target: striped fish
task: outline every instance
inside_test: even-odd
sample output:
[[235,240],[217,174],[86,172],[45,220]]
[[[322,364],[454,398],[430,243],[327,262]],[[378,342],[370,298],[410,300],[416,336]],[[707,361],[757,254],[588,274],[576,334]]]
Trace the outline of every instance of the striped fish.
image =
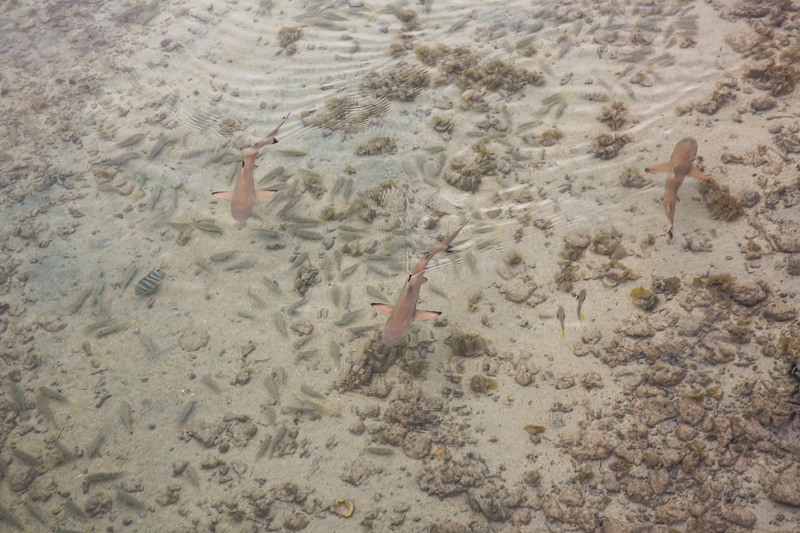
[[138,282],[135,288],[135,294],[142,296],[149,295],[155,292],[166,274],[160,269],[155,269]]

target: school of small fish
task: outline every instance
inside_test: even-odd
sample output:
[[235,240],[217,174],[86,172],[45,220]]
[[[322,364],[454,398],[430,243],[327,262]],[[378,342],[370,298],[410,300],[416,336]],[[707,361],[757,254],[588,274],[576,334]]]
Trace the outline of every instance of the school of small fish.
[[[480,252],[485,247],[502,248],[493,242],[497,235],[483,235],[496,230],[504,216],[492,211],[497,206],[477,207],[461,197],[445,198],[453,207],[439,210],[434,201],[422,197],[422,192],[410,189],[416,196],[414,200],[428,212],[412,223],[407,222],[418,215],[411,208],[400,214],[395,213],[399,228],[381,229],[381,237],[392,243],[382,252],[360,250],[371,230],[353,225],[340,224],[335,228],[321,227],[326,221],[345,220],[352,215],[352,211],[337,212],[340,204],[333,200],[335,196],[343,198],[348,209],[354,202],[350,196],[360,194],[355,177],[324,175],[323,158],[316,159],[310,141],[307,146],[282,148],[289,139],[285,131],[280,133],[291,113],[282,116],[281,122],[255,144],[243,141],[244,136],[237,133],[247,126],[244,122],[229,117],[212,117],[199,109],[191,114],[187,122],[204,136],[212,126],[218,127],[226,144],[214,146],[201,144],[199,148],[188,149],[180,153],[184,160],[198,160],[235,167],[224,178],[233,182],[232,190],[203,189],[201,198],[205,198],[205,202],[196,202],[193,208],[219,204],[227,205],[214,199],[230,202],[231,218],[239,224],[233,224],[235,231],[245,228],[252,232],[246,235],[251,244],[259,242],[263,251],[284,249],[288,259],[285,273],[276,268],[263,274],[259,272],[257,280],[241,287],[236,296],[246,303],[249,310],[243,309],[231,317],[224,317],[234,323],[248,325],[240,328],[241,340],[235,351],[241,354],[242,368],[232,381],[215,369],[192,373],[190,378],[202,391],[218,401],[224,398],[230,404],[228,384],[246,383],[264,361],[275,362],[268,349],[280,350],[281,355],[289,351],[296,361],[316,363],[314,358],[319,351],[327,354],[343,370],[346,362],[350,364],[354,347],[333,338],[330,331],[345,331],[354,337],[369,336],[369,344],[383,345],[389,353],[413,352],[418,344],[426,348],[430,340],[440,336],[433,334],[434,328],[452,327],[457,331],[460,317],[455,320],[450,315],[458,314],[462,309],[457,304],[467,299],[466,311],[484,310],[482,306],[491,297],[489,293],[501,284],[473,288],[459,300],[448,283],[453,280],[438,280],[430,273],[440,267],[466,267],[476,276],[481,262]],[[41,473],[62,462],[84,459],[96,467],[75,469],[74,476],[83,487],[84,494],[88,493],[90,486],[108,482],[109,497],[117,500],[142,519],[156,508],[135,493],[143,490],[123,467],[101,466],[113,457],[106,449],[116,445],[120,438],[140,439],[147,432],[155,429],[155,424],[150,424],[147,430],[145,411],[149,398],[142,403],[129,396],[130,404],[109,385],[110,392],[106,390],[106,378],[102,374],[102,358],[96,357],[90,363],[98,367],[93,407],[98,410],[109,397],[113,414],[85,425],[85,437],[81,441],[81,449],[65,444],[71,435],[62,440],[59,409],[78,408],[78,404],[69,397],[78,399],[82,407],[87,407],[85,396],[75,396],[75,388],[60,393],[57,380],[47,381],[50,386],[38,385],[24,390],[16,382],[9,382],[9,405],[15,404],[19,413],[36,410],[35,424],[26,429],[32,435],[47,430],[46,453],[30,445],[30,442],[12,442],[0,449],[0,473],[3,480],[9,479],[4,455],[7,452],[13,462]],[[437,95],[429,109],[458,112],[460,104],[463,111],[477,110],[488,115],[475,129],[460,133],[464,138],[473,138],[469,160],[461,161],[448,151],[455,143],[442,145],[436,141],[433,145],[421,145],[412,147],[415,155],[402,162],[400,177],[391,176],[394,181],[421,180],[436,189],[442,189],[440,179],[453,186],[448,191],[468,195],[477,191],[455,186],[453,182],[445,180],[445,175],[457,175],[459,170],[466,167],[465,175],[474,170],[468,167],[471,156],[492,161],[496,157],[486,146],[512,127],[523,141],[523,150],[537,150],[536,158],[541,157],[541,162],[521,164],[514,169],[524,168],[531,169],[545,164],[556,165],[545,158],[552,154],[542,149],[564,135],[555,126],[539,135],[534,135],[533,130],[544,123],[546,115],[559,119],[568,107],[576,104],[570,100],[572,88],[546,89],[550,95],[536,101],[542,104],[531,110],[530,122],[517,125],[511,115],[516,111],[507,95],[518,91],[506,86],[497,92],[459,88],[461,102],[456,103],[447,96]],[[194,270],[196,285],[202,285],[207,301],[215,297],[222,291],[203,282],[216,275],[221,278],[235,276],[237,272],[257,270],[257,265],[264,259],[253,248],[242,244],[233,245],[226,235],[231,228],[210,218],[200,219],[191,215],[191,219],[175,220],[171,218],[178,205],[178,192],[183,186],[181,178],[174,185],[147,183],[143,172],[130,182],[112,181],[114,174],[110,172],[108,180],[98,179],[99,171],[95,173],[97,190],[114,197],[129,196],[136,200],[138,212],[145,213],[144,219],[135,223],[150,231],[152,239],[172,239],[177,234],[176,243],[185,245],[193,235],[210,242],[211,239],[220,241],[214,249],[193,253],[188,262]],[[64,315],[76,315],[80,310],[91,314],[81,325],[81,331],[93,339],[103,338],[124,330],[133,336],[134,347],[147,358],[164,360],[174,345],[166,336],[158,338],[158,345],[145,330],[141,316],[111,318],[110,311],[115,295],[124,294],[128,301],[147,308],[165,302],[170,289],[170,278],[187,270],[185,266],[166,266],[158,261],[142,259],[136,250],[137,262],[115,271],[111,282],[103,272],[69,299]],[[258,426],[272,426],[271,433],[258,428],[256,445],[247,449],[253,459],[267,461],[265,458],[279,458],[295,451],[286,451],[296,444],[298,420],[305,421],[303,417],[339,417],[349,413],[338,406],[332,397],[305,383],[293,394],[285,388],[287,377],[280,366],[272,367],[269,374],[258,378],[261,395],[272,403],[258,406],[265,421],[258,422]],[[576,283],[563,290],[571,296],[544,295],[541,309],[547,308],[539,314],[548,336],[559,334],[561,339],[568,339],[575,331],[587,331],[582,343],[586,344],[589,337],[585,314],[592,320],[598,314],[594,295],[589,299],[589,289],[582,287],[590,279],[590,274],[572,279]],[[686,175],[706,182],[710,179],[696,167],[704,168],[701,158],[698,163],[698,142],[689,136],[677,142],[668,161],[649,166],[644,169],[646,172],[666,172],[663,205],[669,226],[661,235],[672,239],[676,225],[675,217],[679,197],[677,195]],[[17,514],[16,507],[23,507],[49,530],[72,531],[58,528],[65,522],[64,517],[83,522],[94,518],[77,491],[71,494],[62,487],[60,496],[63,496],[54,517],[40,499],[27,496],[22,503],[0,502],[0,529],[4,527],[28,531],[28,527]],[[119,140],[110,147],[111,153],[104,154],[104,162],[109,166],[131,168],[133,163],[150,162],[185,137],[177,131],[162,134],[134,132],[124,127],[117,133]],[[324,32],[341,32],[336,45],[347,44],[350,55],[369,45],[366,41],[359,42],[345,32],[347,17],[339,17],[336,3],[309,8],[307,13],[297,18],[303,28],[315,28]],[[504,24],[476,28],[487,42],[496,42],[497,50],[504,48],[511,54],[535,54],[538,35],[534,35],[543,26],[537,19],[526,31],[531,31],[514,42],[503,37],[510,37],[521,30],[504,27]],[[209,407],[185,389],[181,400],[177,400],[168,414],[169,423],[181,429],[181,439],[193,439],[195,419]],[[259,179],[257,160],[268,151],[268,145],[277,144],[279,135],[284,142],[275,151],[284,156],[308,158],[301,164],[278,167]],[[266,358],[257,359],[265,349],[244,336],[257,330],[262,323],[291,351],[268,345]],[[211,476],[222,478],[218,471],[205,472],[195,469],[192,464],[172,464],[173,476],[183,475],[196,488]],[[609,102],[612,89],[601,77],[586,78],[585,85],[594,84],[590,91],[581,95],[585,102]],[[273,227],[247,228],[246,224],[253,224],[253,219],[264,223],[256,209],[256,200],[273,196],[266,208],[276,210],[281,222]],[[630,139],[625,132],[608,134],[606,143],[596,147],[595,156],[605,159],[613,157]],[[230,509],[213,508],[224,520],[211,522],[211,528],[231,528],[228,521],[240,522],[250,512],[230,506]],[[336,519],[345,519],[355,512],[359,517],[362,507],[356,508],[352,502],[339,498],[328,502],[327,513],[337,515]],[[392,460],[397,458],[393,443],[392,447],[377,439],[371,439],[382,446],[367,446],[359,449],[373,460]],[[298,191],[329,193],[331,206],[319,213],[309,214],[311,202]],[[606,53],[606,46],[599,43],[619,39],[619,32],[614,33],[611,18],[608,23],[610,30],[606,32],[599,25],[591,31],[595,32],[598,58]],[[501,379],[475,374],[468,382],[474,392],[481,393],[503,384]],[[432,116],[433,128],[445,142],[453,138],[451,118]],[[152,8],[141,3],[118,14],[118,22],[127,23],[133,17],[149,16]],[[238,91],[228,89],[227,83],[214,80],[220,87],[221,94],[214,104],[220,104],[219,110],[230,105],[230,101],[241,96]],[[619,57],[622,62],[642,62],[647,56],[647,46],[621,53],[615,50],[615,60]],[[495,177],[493,168],[482,177],[496,179],[505,194],[514,194],[514,178],[498,172]],[[376,155],[394,140],[387,137],[376,137],[372,145],[356,150],[355,154]],[[578,37],[585,22],[577,20],[570,32],[564,33],[559,58],[572,49],[571,37]],[[441,27],[445,34],[455,34],[468,25],[474,26],[476,10],[449,26]],[[317,293],[312,295],[306,291],[321,281],[329,287],[331,306],[321,303]],[[222,16],[211,9],[197,10],[192,8],[191,21],[207,22]],[[518,233],[517,243],[530,234],[522,234],[529,225],[540,229],[549,229],[552,224],[548,219],[530,219]],[[353,285],[370,297],[369,306],[352,310],[351,301],[361,295],[350,295]],[[479,351],[476,346],[486,347],[485,339],[475,340],[468,335],[457,341],[468,347],[463,350],[471,355]],[[429,456],[437,458],[435,460],[450,467],[450,451],[444,446],[430,449]],[[631,76],[630,83],[646,87],[650,76],[655,76],[653,67]],[[339,93],[344,84],[329,77],[318,87],[329,94]],[[229,442],[209,439],[210,456],[213,458],[216,451],[227,454]],[[413,231],[415,225],[430,231],[439,224],[447,229],[433,244],[430,234]],[[508,158],[512,163],[534,158],[509,145]],[[413,371],[426,368],[430,360],[411,360],[402,362],[408,365],[410,375],[418,376]],[[418,306],[429,308],[426,302],[429,293],[447,302],[445,307],[430,306],[430,308],[443,310],[422,310]],[[226,472],[230,467],[240,478],[246,469],[235,460],[222,464]],[[648,65],[665,65],[674,58],[669,54],[649,59]],[[476,371],[495,376],[494,361],[480,361],[483,366]],[[161,53],[168,53],[181,45],[166,38],[161,44]],[[322,115],[322,106],[300,112],[304,126],[308,126],[304,119],[314,114]],[[279,105],[290,107],[289,102],[261,101],[261,109],[274,109]],[[520,305],[521,327],[529,327],[530,312]],[[529,425],[524,428],[533,437],[545,431],[545,426]],[[397,273],[403,271],[403,284],[396,297],[391,292],[395,280],[400,285]],[[505,264],[523,263],[523,267],[535,267],[536,265],[525,265],[518,254],[516,258],[511,253]],[[283,58],[299,52],[290,44],[279,52]],[[240,420],[225,419],[219,430],[226,431]],[[253,14],[271,10],[271,1],[262,2]],[[415,26],[410,23],[403,30],[410,43]],[[690,458],[701,454],[690,441],[685,447],[693,453],[686,456]],[[288,483],[282,488],[287,492],[286,500],[296,499],[297,494],[288,495],[293,489]],[[535,58],[552,78],[553,74],[548,69],[551,62]],[[124,220],[131,210],[115,214],[115,222]],[[91,356],[92,346],[88,342],[81,347],[87,357]],[[488,319],[482,323],[488,328],[496,310],[492,306]],[[363,7],[363,2],[356,0],[347,3],[353,9]],[[635,95],[625,83],[614,88],[626,91],[632,97]],[[560,423],[563,417],[554,409],[549,416]],[[615,471],[617,482],[628,466],[624,460],[619,473]],[[563,77],[560,85],[567,85],[573,76],[571,72]],[[538,481],[532,475],[522,480],[532,486]],[[266,293],[282,302],[280,307],[274,306]],[[159,377],[142,376],[142,384],[149,379],[152,385]],[[347,99],[335,94],[326,104]],[[365,324],[362,323],[368,315],[373,321],[380,320],[379,324]],[[288,520],[282,524],[285,529],[294,529],[295,524]],[[464,391],[447,388],[447,393],[459,398],[456,394]],[[383,8],[388,12],[399,12],[394,4]],[[231,352],[224,349],[218,355],[229,359]],[[182,7],[176,7],[172,14],[185,14]],[[200,338],[206,333],[202,324],[198,326]],[[288,502],[277,498],[275,508]],[[397,52],[408,53],[411,49],[397,47]],[[614,280],[628,279],[623,271]],[[495,106],[498,94],[504,108]],[[344,170],[343,174],[356,174],[356,169]],[[189,313],[174,306],[173,313]],[[314,452],[303,450],[302,460]],[[500,438],[486,435],[491,444]],[[524,277],[514,270],[513,280]],[[124,433],[122,436],[114,428],[115,422]],[[429,282],[426,273],[434,282],[442,284],[438,287]],[[190,506],[179,507],[181,516]],[[483,101],[485,96],[490,96],[491,106]],[[302,28],[283,28],[302,33]],[[573,190],[564,184],[562,193]],[[279,209],[274,206],[286,200],[285,205]],[[686,221],[678,217],[678,228]],[[612,111],[608,112],[609,120],[615,120]],[[293,174],[303,178],[289,181]],[[582,383],[586,390],[591,389],[591,384]],[[120,528],[135,522],[121,522]],[[352,132],[343,133],[343,142]],[[393,109],[389,103],[382,112]],[[519,204],[530,202],[530,199],[519,200]],[[415,327],[414,322],[429,320]],[[291,235],[293,242],[281,238]],[[253,464],[246,475],[251,477]],[[609,485],[616,480],[608,476]],[[75,219],[81,214],[77,210],[74,212]],[[457,359],[454,365],[465,365]],[[177,502],[179,488],[173,497]],[[163,408],[153,403],[154,410]],[[406,265],[401,260],[402,257],[410,262]],[[463,373],[465,368],[459,368],[457,374]],[[566,347],[567,342],[555,343]],[[193,350],[184,347],[186,354]],[[191,487],[184,487],[184,495]],[[372,24],[373,14],[367,19]],[[417,259],[422,251],[429,250]],[[493,65],[501,71],[500,64]],[[200,217],[207,217],[207,213],[200,214]],[[577,479],[585,472],[578,472]],[[599,84],[609,91],[605,93]],[[504,124],[502,118],[507,119],[508,124]],[[324,182],[327,189],[318,184]],[[524,367],[519,374],[524,376]],[[373,429],[369,426],[366,435]],[[420,6],[431,2],[420,2]],[[443,342],[450,347],[449,340]],[[122,345],[125,350],[132,347]],[[551,57],[550,51],[544,57]],[[338,62],[343,56],[336,56]],[[189,197],[193,203],[196,197]],[[104,241],[98,247],[107,245]],[[422,291],[423,284],[428,290]],[[319,341],[325,339],[321,347]],[[130,76],[136,82],[136,76]]]

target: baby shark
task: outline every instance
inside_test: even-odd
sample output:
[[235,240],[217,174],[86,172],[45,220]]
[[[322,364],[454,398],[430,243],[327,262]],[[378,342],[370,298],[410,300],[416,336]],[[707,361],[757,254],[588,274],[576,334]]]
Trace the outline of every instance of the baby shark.
[[671,226],[663,235],[673,236],[672,232],[674,225],[674,215],[678,198],[677,193],[686,175],[705,181],[709,179],[693,165],[698,149],[697,141],[692,138],[684,138],[676,144],[669,162],[662,163],[645,168],[647,172],[668,171],[664,199],[666,214]]
[[467,221],[451,235],[434,246],[423,256],[413,268],[406,281],[394,306],[380,303],[373,303],[372,306],[376,311],[389,317],[382,332],[382,342],[389,346],[395,346],[401,342],[414,320],[421,320],[439,316],[442,312],[432,311],[421,311],[416,309],[422,284],[428,281],[423,275],[427,268],[429,262],[437,252],[448,249],[450,244],[469,221]]
[[245,221],[251,216],[255,199],[273,195],[277,190],[255,190],[253,172],[256,167],[255,160],[261,147],[268,144],[274,144],[278,142],[275,136],[288,117],[288,114],[279,125],[267,136],[259,141],[246,152],[234,184],[234,190],[213,192],[212,195],[218,198],[231,201],[231,214],[236,221]]

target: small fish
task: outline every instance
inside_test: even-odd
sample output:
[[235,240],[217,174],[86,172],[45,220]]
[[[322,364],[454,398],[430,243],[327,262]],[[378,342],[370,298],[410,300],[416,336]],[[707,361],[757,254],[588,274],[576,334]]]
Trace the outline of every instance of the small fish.
[[117,495],[122,501],[128,505],[137,509],[142,509],[146,506],[144,503],[131,495],[121,490],[117,490]]
[[274,292],[278,294],[282,294],[282,292],[277,282],[266,277],[267,276],[262,276],[262,279],[267,287],[268,287]]
[[46,515],[42,509],[37,506],[29,497],[24,502],[26,507],[38,520],[44,524],[48,524],[51,522],[51,518]]
[[149,295],[155,292],[158,288],[161,282],[165,276],[165,272],[160,269],[154,269],[137,283],[135,287],[135,294],[141,296]]
[[255,190],[253,174],[255,167],[255,160],[261,147],[267,144],[274,144],[278,142],[275,136],[288,117],[288,114],[279,125],[266,137],[257,142],[254,147],[246,152],[235,182],[233,191],[225,191],[213,192],[212,195],[218,198],[231,201],[231,213],[234,219],[241,222],[246,220],[251,216],[255,199],[273,195],[278,190]]
[[277,327],[284,337],[288,338],[289,337],[285,322],[283,315],[280,311],[276,311],[274,315],[274,319]]
[[125,401],[123,400],[120,405],[120,417],[122,421],[129,433],[129,434],[133,434],[132,419],[130,405]]
[[118,331],[126,329],[128,326],[128,324],[124,323],[115,322],[108,325],[96,329],[96,337],[102,337]]
[[354,320],[362,310],[358,310],[352,312],[346,313],[340,317],[337,321],[334,322],[334,325],[339,326],[343,326],[348,324]]
[[85,478],[85,482],[90,483],[101,482],[116,479],[121,476],[125,474],[125,472],[97,472],[99,473],[88,474]]
[[664,171],[668,173],[666,182],[664,199],[666,215],[671,227],[663,234],[673,238],[674,216],[678,198],[677,193],[686,175],[705,181],[709,179],[693,165],[698,149],[697,141],[692,138],[685,138],[677,142],[669,161],[648,167],[644,170],[649,172]]
[[358,262],[354,264],[341,270],[340,276],[342,278],[340,279],[344,279],[353,273],[354,273],[360,264],[360,262]]
[[264,383],[267,389],[276,402],[280,402],[280,396],[277,383],[275,381],[272,376],[267,376],[264,381]]
[[86,457],[91,458],[99,447],[104,437],[105,423],[100,429],[94,438],[89,445],[86,452]]
[[0,516],[6,521],[18,528],[24,531],[28,531],[27,528],[19,518],[10,511],[6,506],[0,505]]
[[255,264],[255,260],[252,258],[247,258],[235,264],[230,265],[225,268],[226,271],[237,271],[246,269],[251,267]]
[[270,446],[272,437],[268,435],[265,438],[259,448],[256,455],[256,459],[260,459],[265,455],[268,450]]
[[78,407],[76,403],[65,396],[45,386],[40,386],[40,392],[44,395],[48,397],[69,403],[74,407]]
[[330,352],[332,357],[337,364],[338,365],[341,358],[341,352],[339,346],[335,341],[331,340],[330,343]]
[[11,381],[10,387],[14,398],[17,403],[22,411],[26,411],[27,410],[25,401],[24,396],[20,387],[15,383]]
[[196,401],[191,400],[187,400],[183,405],[179,414],[178,421],[179,425],[184,423],[193,409]]
[[557,313],[557,318],[561,326],[561,338],[565,338],[565,310],[563,306],[559,306]]
[[218,262],[221,261],[225,261],[231,258],[238,253],[238,250],[228,250],[230,251],[225,251],[213,254],[208,258],[212,261]]
[[126,270],[123,281],[122,286],[123,291],[125,290],[132,280],[138,270],[138,265],[133,264]]
[[293,315],[298,307],[302,306],[308,302],[308,296],[304,296],[303,298],[287,307],[286,310],[286,314],[289,315]]
[[192,223],[193,226],[202,231],[213,233],[222,233],[222,228],[215,223],[208,221],[201,221]]
[[88,518],[86,514],[74,501],[70,496],[66,502],[66,506],[74,513],[78,516],[84,519]]
[[424,275],[429,262],[437,252],[448,249],[450,244],[469,221],[469,219],[451,235],[433,246],[418,262],[412,270],[407,279],[394,306],[374,302],[372,306],[376,311],[389,317],[382,332],[382,342],[389,346],[394,346],[400,343],[405,336],[413,320],[420,320],[439,316],[442,312],[430,311],[418,311],[416,308],[421,287],[427,280]]
[[31,454],[20,449],[14,446],[10,446],[9,448],[12,453],[21,459],[30,464],[40,466],[44,466],[44,463],[39,459]]
[[577,297],[577,313],[579,320],[584,321],[584,316],[581,311],[582,306],[586,298],[587,293],[586,289],[582,289]]
[[308,240],[320,240],[325,239],[323,235],[317,232],[312,231],[301,228],[294,228],[290,230],[292,234],[300,238]]
[[141,339],[144,345],[145,345],[152,355],[157,355],[158,351],[159,351],[158,347],[155,343],[150,336],[145,333],[141,333]]

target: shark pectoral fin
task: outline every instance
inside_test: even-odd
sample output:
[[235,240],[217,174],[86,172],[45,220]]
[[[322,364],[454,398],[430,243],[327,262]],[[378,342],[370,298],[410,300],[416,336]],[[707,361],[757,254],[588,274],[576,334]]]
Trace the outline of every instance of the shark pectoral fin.
[[428,279],[423,276],[421,278],[421,283],[425,283],[428,282]]
[[703,181],[707,181],[710,179],[701,172],[693,165],[692,165],[688,173],[688,175],[694,177]]
[[390,305],[379,303],[373,303],[372,306],[376,311],[386,316],[390,316],[391,313],[394,308],[395,307]]
[[648,167],[645,168],[645,171],[650,172],[665,171],[669,170],[669,162],[665,162],[660,164],[659,164]]
[[443,313],[441,312],[416,310],[413,320],[421,320],[438,317]]
[[277,190],[256,190],[255,193],[255,199],[267,197],[277,192]]
[[233,191],[219,191],[217,192],[212,192],[213,196],[221,199],[230,201],[233,200]]

